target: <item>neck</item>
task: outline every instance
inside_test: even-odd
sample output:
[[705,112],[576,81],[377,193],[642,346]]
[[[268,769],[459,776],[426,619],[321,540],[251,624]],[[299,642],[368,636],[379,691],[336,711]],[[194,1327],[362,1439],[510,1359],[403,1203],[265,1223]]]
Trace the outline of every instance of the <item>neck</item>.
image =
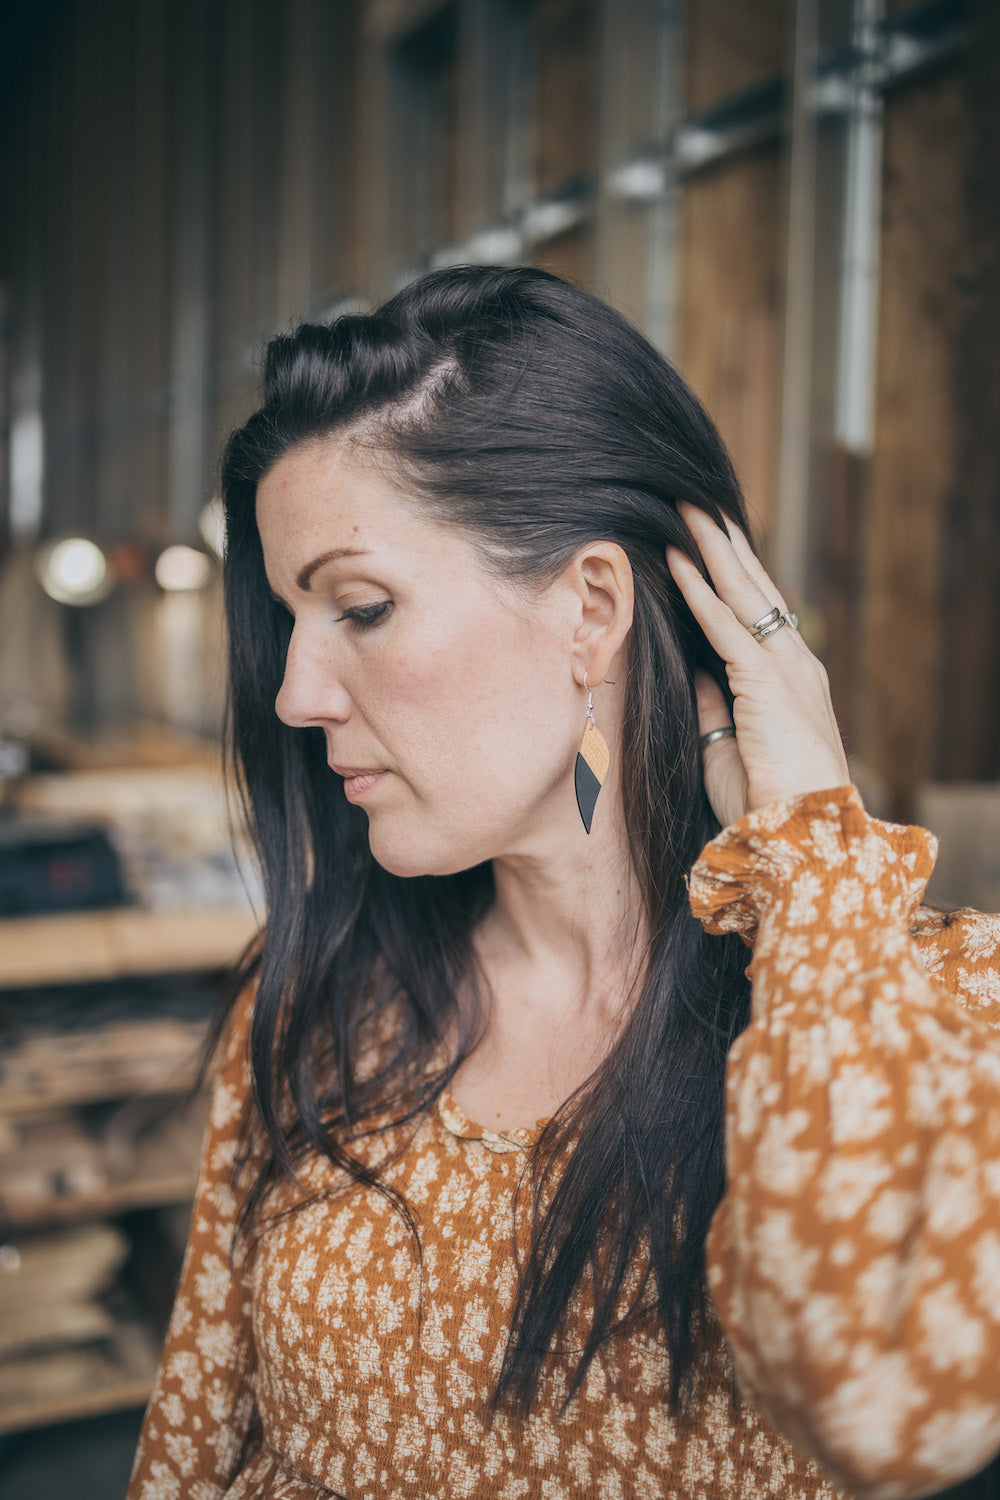
[[535,849],[494,859],[496,900],[478,935],[477,947],[488,978],[503,980],[494,986],[497,1009],[524,998],[540,1016],[617,1019],[626,1001],[645,947],[646,931],[641,895],[629,851],[618,798],[611,795],[597,814],[589,837],[580,824],[572,830],[560,829],[558,835]]
[[621,820],[612,816],[617,797],[599,809],[589,838],[580,824],[563,823],[547,841],[534,839],[531,847],[494,859],[496,900],[476,933],[476,949],[488,988],[488,1008],[480,1041],[453,1076],[450,1089],[471,1118],[498,1128],[530,1124],[553,1113],[589,1078],[610,1050],[630,1009],[641,970],[647,935],[642,903]]

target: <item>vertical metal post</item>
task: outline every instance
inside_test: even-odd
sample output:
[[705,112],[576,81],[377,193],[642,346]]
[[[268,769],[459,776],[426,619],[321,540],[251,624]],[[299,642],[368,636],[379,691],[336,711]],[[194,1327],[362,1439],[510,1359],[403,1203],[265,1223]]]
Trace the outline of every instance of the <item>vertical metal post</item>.
[[[44,346],[44,292],[45,258],[42,230],[53,191],[49,173],[28,168],[30,163],[47,165],[40,51],[49,40],[46,28],[35,28],[27,66],[31,71],[32,89],[23,95],[25,106],[11,126],[14,145],[10,158],[17,174],[9,207],[18,202],[23,211],[21,234],[16,238],[17,260],[0,309],[7,340],[9,395],[9,461],[7,505],[0,504],[0,542],[7,531],[15,542],[32,543],[42,530],[45,475]],[[8,294],[18,285],[18,297]]]
[[[675,343],[677,275],[677,181],[666,148],[680,116],[682,12],[685,0],[604,0],[600,13],[600,120],[598,171],[596,281],[634,314],[651,340],[664,352],[671,352]],[[644,153],[649,159],[646,182],[636,174]],[[658,147],[662,154],[659,165],[651,157]]]
[[841,261],[839,319],[834,419],[834,437],[851,453],[868,453],[873,445],[875,369],[879,259],[879,229],[883,127],[883,105],[878,83],[879,36],[886,0],[854,0],[852,44],[856,60],[851,79],[846,142],[845,185]]
[[[11,336],[12,366],[10,381],[9,530],[13,541],[30,543],[39,535],[43,516],[44,456],[43,392],[39,295],[37,286],[30,282],[22,294],[18,321]],[[5,311],[4,316],[13,320],[13,314]]]
[[505,116],[502,203],[502,214],[505,219],[517,214],[533,195],[536,153],[534,97],[534,55],[525,0],[506,0],[502,13],[507,42],[505,53],[504,102]]
[[[676,356],[678,337],[679,186],[675,169],[667,167],[662,195],[649,206],[644,325],[646,334],[657,348],[669,357]],[[652,0],[653,26],[651,41],[654,59],[652,137],[659,142],[669,141],[683,112],[683,44],[687,0]]]

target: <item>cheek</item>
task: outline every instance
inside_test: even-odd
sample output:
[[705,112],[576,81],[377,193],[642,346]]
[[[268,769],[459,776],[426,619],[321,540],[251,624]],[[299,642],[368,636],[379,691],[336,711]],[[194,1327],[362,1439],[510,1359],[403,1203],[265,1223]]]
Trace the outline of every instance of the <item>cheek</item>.
[[413,790],[426,802],[447,801],[454,812],[468,804],[480,820],[488,810],[487,798],[508,814],[521,799],[530,798],[566,772],[584,724],[575,725],[576,698],[568,658],[552,636],[530,628],[508,613],[475,608],[453,612],[415,640],[395,643],[366,674],[363,693],[365,718]]
[[396,655],[368,679],[366,696],[370,705],[369,721],[398,761],[402,771],[413,777],[415,785],[436,784],[439,771],[453,777],[482,747],[478,741],[488,742],[502,715],[499,690],[490,679],[488,661],[483,655],[481,646],[467,637],[456,638],[449,648],[432,647]]

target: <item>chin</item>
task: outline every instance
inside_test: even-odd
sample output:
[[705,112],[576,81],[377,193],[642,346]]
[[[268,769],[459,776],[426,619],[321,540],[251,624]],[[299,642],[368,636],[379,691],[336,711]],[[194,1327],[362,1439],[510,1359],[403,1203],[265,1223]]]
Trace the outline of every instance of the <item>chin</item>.
[[388,873],[401,878],[414,878],[422,876],[449,876],[485,863],[493,857],[491,853],[475,849],[436,845],[427,839],[410,841],[379,837],[378,832],[369,827],[369,847],[373,858]]

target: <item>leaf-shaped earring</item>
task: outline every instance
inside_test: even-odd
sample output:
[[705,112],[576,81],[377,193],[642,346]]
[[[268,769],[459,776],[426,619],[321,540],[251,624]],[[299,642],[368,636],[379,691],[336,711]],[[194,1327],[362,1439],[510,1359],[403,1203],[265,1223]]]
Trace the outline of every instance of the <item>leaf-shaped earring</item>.
[[585,672],[584,685],[588,693],[587,720],[575,764],[575,788],[578,807],[585,830],[589,836],[597,799],[609,767],[610,757],[608,746],[602,734],[596,725],[593,710],[593,694],[589,687]]

